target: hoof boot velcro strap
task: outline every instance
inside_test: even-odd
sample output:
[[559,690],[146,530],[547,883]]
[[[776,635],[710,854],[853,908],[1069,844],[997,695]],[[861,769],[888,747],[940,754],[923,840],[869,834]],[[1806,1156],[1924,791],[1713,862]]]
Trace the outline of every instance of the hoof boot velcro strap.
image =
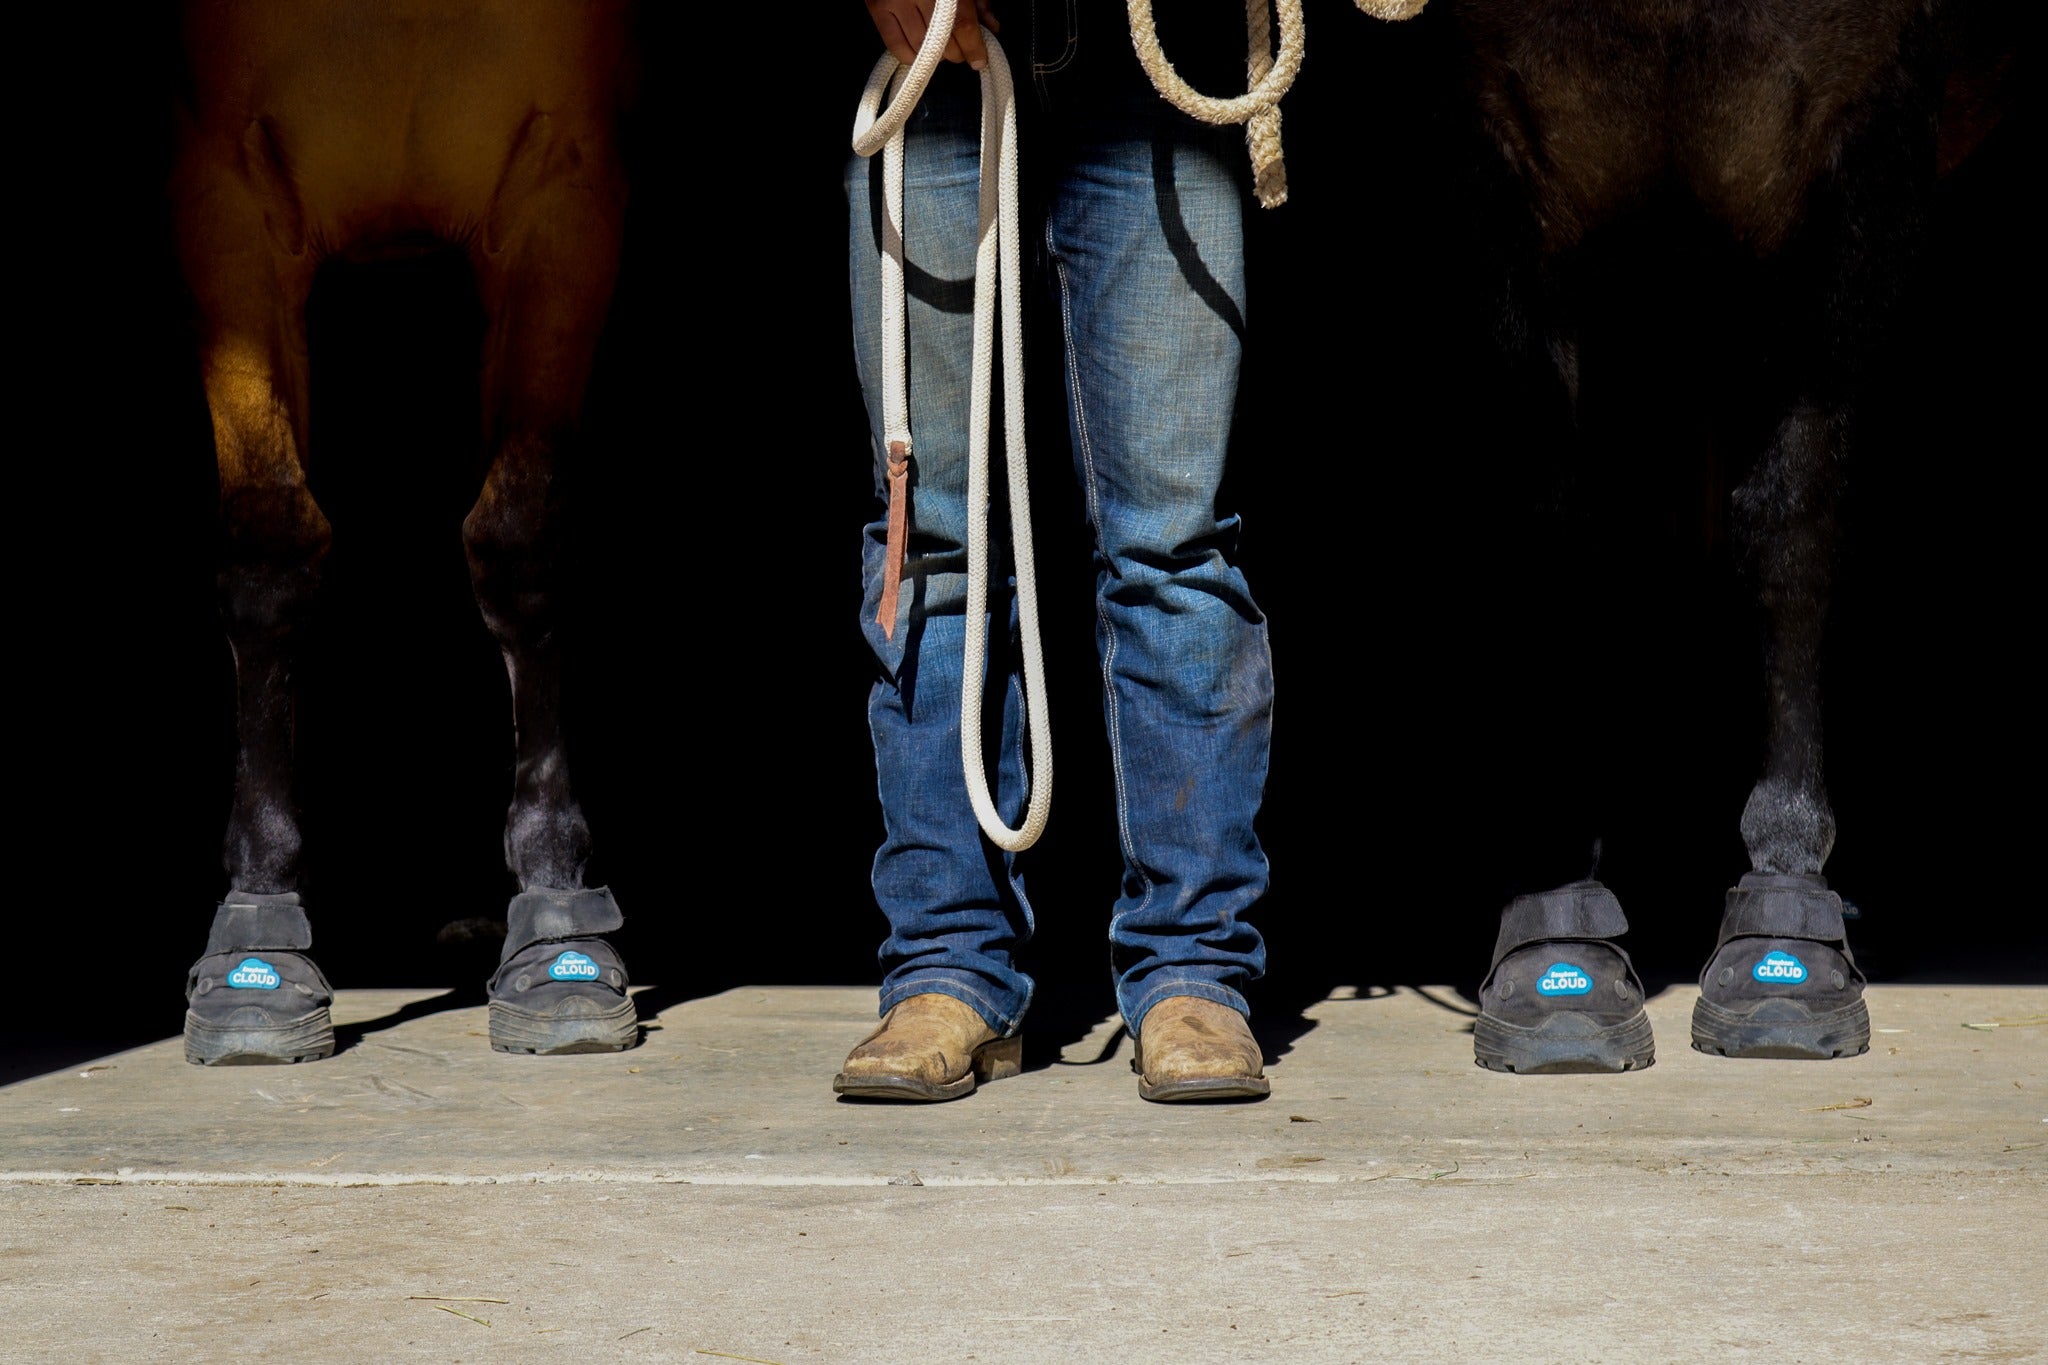
[[575,890],[531,889],[513,897],[507,911],[507,933],[500,959],[502,965],[525,948],[537,943],[592,937],[623,928],[623,915],[608,887]]
[[1503,913],[1491,965],[1495,969],[1513,950],[1544,941],[1609,940],[1627,932],[1628,925],[1617,897],[1601,883],[1588,880],[1541,893],[1516,897]]
[[1842,902],[1820,875],[1750,873],[1744,875],[1727,894],[1717,947],[1739,937],[1772,937],[1839,943],[1847,939]]
[[1518,950],[1536,944],[1554,942],[1601,942],[1618,954],[1640,1000],[1644,990],[1627,952],[1612,940],[1627,932],[1628,925],[1619,901],[1613,892],[1597,881],[1586,880],[1541,893],[1516,897],[1503,912],[1492,961],[1481,992],[1488,987],[1506,959]]
[[231,891],[215,912],[205,951],[205,956],[242,950],[303,951],[312,946],[310,924],[297,893],[259,894]]

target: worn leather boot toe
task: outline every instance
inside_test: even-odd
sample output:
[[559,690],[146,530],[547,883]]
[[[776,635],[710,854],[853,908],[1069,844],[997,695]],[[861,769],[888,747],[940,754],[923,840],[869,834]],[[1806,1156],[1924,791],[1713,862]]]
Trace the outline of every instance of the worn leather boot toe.
[[956,1099],[972,1092],[978,1083],[1016,1076],[1021,1069],[1021,1036],[1000,1037],[973,1008],[949,995],[925,993],[906,998],[888,1011],[874,1030],[853,1049],[833,1083],[834,1092],[857,1098],[928,1102]]
[[1169,1102],[1266,1097],[1271,1088],[1262,1071],[1263,1054],[1241,1013],[1226,1005],[1200,997],[1175,996],[1154,1005],[1144,1016],[1141,1036],[1136,1040],[1132,1066],[1139,1075],[1140,1097],[1153,1102]]

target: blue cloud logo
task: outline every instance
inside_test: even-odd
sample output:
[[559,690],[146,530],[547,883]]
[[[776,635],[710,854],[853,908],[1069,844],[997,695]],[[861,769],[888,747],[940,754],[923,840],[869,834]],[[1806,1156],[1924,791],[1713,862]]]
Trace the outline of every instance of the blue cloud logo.
[[1806,966],[1797,958],[1785,952],[1774,950],[1757,962],[1751,972],[1755,980],[1768,984],[1797,984],[1806,980],[1808,973]]
[[1574,964],[1559,962],[1552,965],[1537,981],[1536,988],[1541,995],[1548,996],[1569,995],[1573,996],[1585,994],[1592,990],[1593,983],[1590,975]]
[[549,977],[558,981],[594,981],[600,977],[600,967],[591,957],[575,951],[565,951],[556,958],[549,968]]
[[248,957],[228,972],[226,980],[230,988],[274,990],[281,985],[281,977],[273,965],[257,957]]

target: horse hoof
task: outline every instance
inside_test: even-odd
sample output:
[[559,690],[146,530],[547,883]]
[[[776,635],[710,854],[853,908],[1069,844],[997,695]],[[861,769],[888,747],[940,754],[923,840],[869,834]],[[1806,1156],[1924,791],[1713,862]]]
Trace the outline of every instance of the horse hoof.
[[330,1011],[333,989],[305,950],[311,947],[311,927],[297,893],[251,893],[232,890],[215,911],[204,955],[188,970],[184,1035],[186,1059],[194,1065],[280,1065],[328,1057],[335,1047]]
[[1482,1013],[1474,1025],[1475,1063],[1489,1070],[1523,1075],[1617,1073],[1646,1069],[1655,1063],[1654,1041],[1648,1016],[1639,1006],[1632,1016],[1612,1024],[1578,1012],[1559,1011],[1534,1027],[1518,1026]]
[[1517,1074],[1617,1073],[1644,1069],[1655,1063],[1654,1041],[1640,982],[1625,951],[1612,941],[1628,929],[1618,901],[1608,889],[1590,880],[1515,899],[1503,913],[1493,964],[1479,992],[1480,1012],[1474,1024],[1475,1063],[1486,1069]]
[[514,896],[507,913],[507,935],[498,969],[488,984],[490,1043],[496,1051],[537,1055],[563,1055],[624,1050],[639,1042],[638,1011],[629,995],[625,966],[615,947],[601,935],[623,927],[623,917],[608,888],[560,889],[535,888]]
[[240,1018],[255,1013],[245,1007],[223,1021],[211,1020],[188,1010],[184,1027],[185,1057],[190,1064],[208,1066],[283,1065],[326,1058],[334,1053],[335,1043],[329,1007],[322,1005],[295,1019]]
[[637,1011],[630,997],[609,1005],[586,996],[571,996],[542,1009],[525,1009],[501,1000],[489,1003],[489,1037],[494,1051],[535,1055],[566,1055],[619,1051],[634,1046],[639,1038]]
[[1868,1052],[1870,1029],[1867,1007],[1862,999],[1833,1010],[1813,1011],[1797,1000],[1764,1001],[1747,1011],[1729,1010],[1702,996],[1695,1004],[1692,1021],[1692,1046],[1701,1052],[1733,1058],[1828,1060]]
[[1729,891],[1716,950],[1701,974],[1701,992],[1692,1016],[1693,1047],[1702,1052],[1729,1057],[1825,1060],[1864,1053],[1869,1048],[1870,1024],[1863,993],[1864,979],[1847,945],[1842,902],[1819,875],[1749,873]]

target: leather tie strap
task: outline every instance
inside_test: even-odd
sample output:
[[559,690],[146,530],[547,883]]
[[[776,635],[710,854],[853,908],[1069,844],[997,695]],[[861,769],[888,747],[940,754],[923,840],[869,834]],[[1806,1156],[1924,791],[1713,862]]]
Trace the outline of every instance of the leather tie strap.
[[906,440],[891,440],[889,444],[887,468],[888,492],[888,515],[883,586],[875,622],[882,627],[886,638],[892,639],[897,617],[901,578],[907,555],[907,536],[908,476],[910,464],[910,443]]

